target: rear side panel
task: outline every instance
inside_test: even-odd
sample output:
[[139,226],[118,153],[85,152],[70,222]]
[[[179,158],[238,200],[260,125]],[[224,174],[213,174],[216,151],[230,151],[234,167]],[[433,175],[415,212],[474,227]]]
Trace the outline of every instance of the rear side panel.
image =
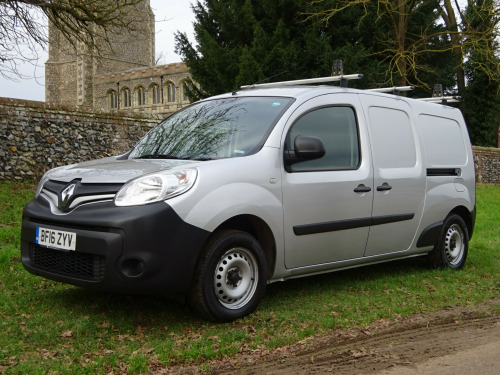
[[[464,120],[459,110],[447,106],[416,102],[414,106],[418,116],[418,128],[423,141],[425,154],[425,166],[427,182],[427,197],[420,232],[433,226],[438,226],[453,209],[460,214],[469,226],[469,232],[472,232],[475,212],[475,173],[472,149]],[[428,246],[432,248],[433,244],[429,240],[419,242],[418,247]]]

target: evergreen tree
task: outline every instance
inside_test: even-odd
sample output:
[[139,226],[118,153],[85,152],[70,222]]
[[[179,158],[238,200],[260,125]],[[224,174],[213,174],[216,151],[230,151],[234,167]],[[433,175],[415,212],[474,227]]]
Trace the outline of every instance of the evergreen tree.
[[441,83],[447,88],[455,87],[453,59],[445,52],[438,56],[432,52],[450,50],[450,41],[443,36],[443,26],[437,24],[439,1],[435,0],[420,1],[412,7],[411,17],[406,17],[406,35],[404,44],[407,48],[404,78],[398,73],[394,74],[394,66],[399,64],[394,58],[394,16],[383,13],[377,1],[355,1],[326,22],[312,15],[343,5],[346,0],[325,0],[321,2],[312,2],[308,0],[205,0],[194,5],[196,47],[191,43],[183,33],[176,33],[176,51],[182,56],[189,67],[193,78],[201,86],[189,94],[192,100],[237,89],[242,85],[264,81],[268,82],[325,76],[330,75],[333,59],[343,59],[345,74],[364,73],[363,80],[350,82],[352,87],[366,88],[393,85],[405,81],[424,87],[428,95],[435,83]]
[[176,49],[189,67],[193,80],[199,83],[200,89],[196,88],[189,94],[192,100],[237,89],[242,85],[255,83],[265,80],[269,82],[331,75],[332,60],[343,59],[346,73],[361,73],[358,68],[369,66],[373,73],[364,71],[367,78],[357,84],[374,86],[374,82],[379,82],[386,69],[383,62],[373,60],[372,53],[373,35],[381,30],[375,26],[374,13],[365,14],[363,7],[355,7],[340,15],[327,24],[308,19],[305,14],[309,0],[208,0],[193,5],[196,20],[194,24],[196,47],[189,41],[185,34],[176,33]]

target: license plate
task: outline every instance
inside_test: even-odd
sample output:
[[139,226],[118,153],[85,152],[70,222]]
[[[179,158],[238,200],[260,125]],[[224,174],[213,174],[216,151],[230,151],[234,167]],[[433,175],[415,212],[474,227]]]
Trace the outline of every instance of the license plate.
[[69,250],[75,251],[76,247],[76,233],[50,229],[45,228],[41,227],[36,227],[36,243],[41,245],[58,249]]

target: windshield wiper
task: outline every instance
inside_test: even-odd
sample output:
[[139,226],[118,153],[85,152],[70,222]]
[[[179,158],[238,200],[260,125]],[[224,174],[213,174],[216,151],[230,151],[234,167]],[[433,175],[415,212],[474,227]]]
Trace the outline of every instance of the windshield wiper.
[[161,159],[182,160],[187,160],[204,161],[213,160],[213,158],[208,158],[200,157],[202,158],[190,157],[181,157],[173,155],[157,154],[148,154],[140,156],[133,158],[134,159]]
[[184,160],[187,158],[182,158],[174,155],[156,154],[147,154],[137,157],[133,158],[136,159],[172,159],[177,160],[181,159]]

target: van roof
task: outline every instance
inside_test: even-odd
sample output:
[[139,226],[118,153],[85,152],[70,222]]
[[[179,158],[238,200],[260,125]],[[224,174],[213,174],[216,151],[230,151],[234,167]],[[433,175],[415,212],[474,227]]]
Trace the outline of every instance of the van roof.
[[212,97],[207,99],[252,96],[267,96],[288,97],[305,100],[318,96],[326,94],[343,93],[351,93],[366,94],[375,96],[386,97],[406,101],[413,106],[417,105],[421,108],[436,108],[436,104],[451,109],[458,110],[457,108],[451,107],[443,103],[439,103],[440,98],[436,98],[435,102],[428,102],[414,98],[386,93],[367,90],[327,85],[318,85],[314,86],[308,85],[284,85],[286,86],[263,87],[250,87]]

